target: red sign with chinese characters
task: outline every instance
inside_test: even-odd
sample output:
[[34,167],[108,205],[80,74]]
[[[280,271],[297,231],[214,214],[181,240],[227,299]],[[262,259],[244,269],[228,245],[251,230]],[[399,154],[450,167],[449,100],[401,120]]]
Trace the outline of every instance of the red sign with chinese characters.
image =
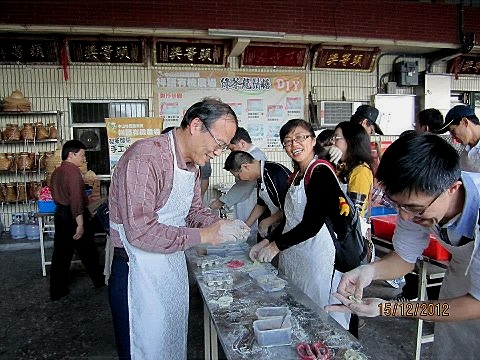
[[348,49],[344,48],[321,48],[316,51],[313,63],[312,69],[354,70],[361,71],[372,71],[378,51],[378,49],[364,49],[352,48]]
[[469,74],[480,75],[480,56],[459,56],[456,58],[448,61],[447,66],[447,70],[449,73],[460,74]]
[[245,49],[241,57],[240,65],[244,67],[273,67],[286,69],[287,68],[305,68],[306,66],[308,54],[308,46],[304,45],[272,44],[250,44]]
[[187,41],[177,40],[173,41],[167,40],[157,40],[154,47],[156,52],[154,59],[156,65],[210,65],[225,66],[226,64],[227,53],[226,44],[221,41],[208,41],[204,40],[194,41]]

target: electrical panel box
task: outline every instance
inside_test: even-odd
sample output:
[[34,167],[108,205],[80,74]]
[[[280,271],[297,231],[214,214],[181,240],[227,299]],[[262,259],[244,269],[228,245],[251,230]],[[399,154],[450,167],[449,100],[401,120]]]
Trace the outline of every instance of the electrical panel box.
[[418,86],[418,62],[406,62],[402,61],[402,62],[395,63],[395,80],[399,86]]

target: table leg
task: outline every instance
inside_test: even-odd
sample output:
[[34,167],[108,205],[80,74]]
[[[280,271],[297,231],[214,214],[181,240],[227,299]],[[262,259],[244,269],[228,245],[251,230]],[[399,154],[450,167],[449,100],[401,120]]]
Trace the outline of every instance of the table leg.
[[[418,301],[424,301],[426,296],[427,274],[427,267],[424,260],[419,260],[419,266],[418,264],[419,269],[418,274],[419,278],[418,291]],[[417,323],[416,349],[415,356],[415,360],[420,360],[421,354],[421,347],[423,342],[423,320],[418,318]]]
[[44,238],[43,232],[44,228],[43,221],[43,217],[39,215],[38,219],[39,229],[39,237],[40,245],[41,259],[42,269],[42,273],[45,278],[46,275],[46,270],[45,257]]
[[217,333],[213,321],[210,317],[207,307],[204,302],[204,354],[206,360],[218,360],[218,354]]

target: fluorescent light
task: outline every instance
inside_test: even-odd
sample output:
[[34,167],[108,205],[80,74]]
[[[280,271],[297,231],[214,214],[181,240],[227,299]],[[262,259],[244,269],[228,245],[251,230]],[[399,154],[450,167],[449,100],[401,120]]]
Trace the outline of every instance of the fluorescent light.
[[277,39],[281,39],[285,38],[285,32],[258,31],[244,30],[220,29],[208,29],[208,35],[213,36],[226,37],[249,38],[264,38]]

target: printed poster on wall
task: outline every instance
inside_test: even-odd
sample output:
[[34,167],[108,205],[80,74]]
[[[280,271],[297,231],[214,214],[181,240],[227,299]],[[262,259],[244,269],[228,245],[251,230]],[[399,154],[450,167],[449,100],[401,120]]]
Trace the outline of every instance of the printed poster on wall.
[[136,141],[141,139],[159,135],[163,128],[163,117],[142,117],[134,118],[105,118],[107,132],[110,160],[110,174],[112,174],[118,161],[125,151]]
[[153,77],[155,92],[155,113],[164,118],[164,126],[178,126],[186,110],[193,104],[206,97],[218,98],[230,105],[238,117],[239,125],[247,129],[254,144],[262,148],[270,148],[281,147],[279,139],[279,130],[286,121],[293,118],[305,118],[305,77],[304,73],[280,72],[271,73],[218,71],[173,71],[153,71]]

